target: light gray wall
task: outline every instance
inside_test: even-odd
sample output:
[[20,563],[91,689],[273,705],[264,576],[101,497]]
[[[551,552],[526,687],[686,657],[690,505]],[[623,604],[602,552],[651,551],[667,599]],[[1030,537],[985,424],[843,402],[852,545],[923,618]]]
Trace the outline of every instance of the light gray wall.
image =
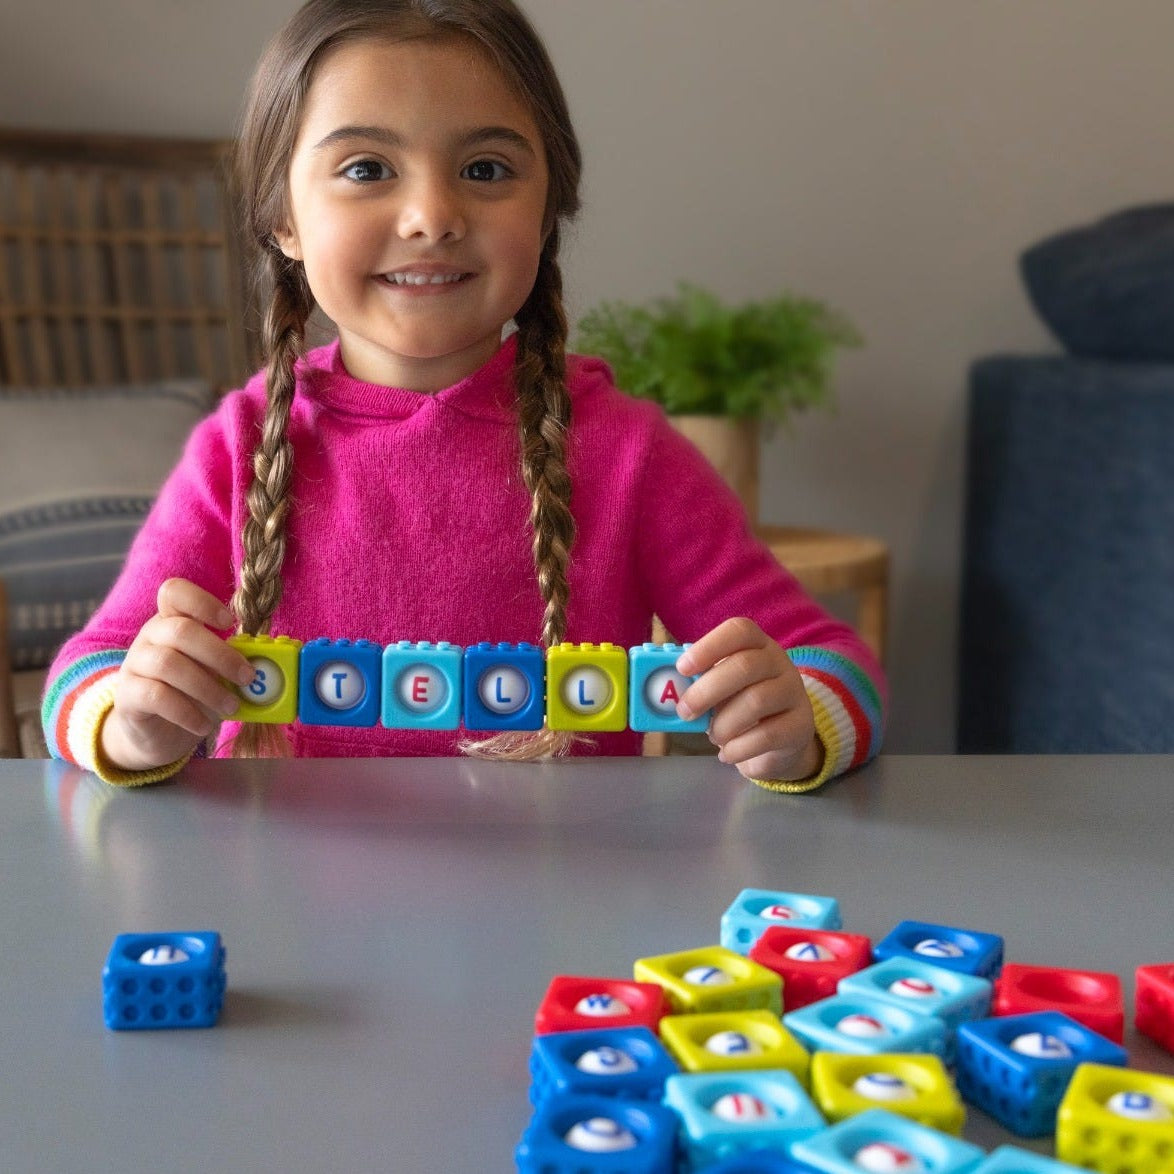
[[[762,519],[875,533],[890,542],[895,562],[890,665],[894,696],[889,748],[934,753],[952,749],[965,381],[968,362],[991,351],[1056,349],[1027,303],[1015,269],[1020,249],[1044,235],[1128,204],[1171,199],[1174,188],[1174,4],[1167,0],[528,0],[562,75],[587,157],[586,208],[567,256],[573,314],[606,297],[644,298],[667,292],[680,277],[702,282],[735,299],[787,289],[827,299],[856,321],[868,343],[840,366],[838,413],[807,417],[766,445]],[[0,9],[0,120],[32,126],[215,135],[232,133],[245,78],[265,38],[296,5],[289,0],[58,0],[38,6],[3,0]]]

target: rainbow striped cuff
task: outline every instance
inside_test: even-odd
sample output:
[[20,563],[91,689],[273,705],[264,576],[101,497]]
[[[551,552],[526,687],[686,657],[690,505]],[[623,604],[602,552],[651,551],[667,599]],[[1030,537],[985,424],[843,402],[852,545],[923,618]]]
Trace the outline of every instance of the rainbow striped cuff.
[[816,733],[824,749],[824,764],[817,775],[800,781],[774,780],[753,780],[766,789],[789,793],[811,791],[833,778],[870,760],[879,751],[883,729],[882,704],[876,686],[856,664],[841,654],[817,647],[802,647],[789,650],[788,655],[801,673],[814,713]]
[[176,774],[189,759],[188,755],[174,763],[152,770],[137,772],[119,770],[104,760],[99,749],[99,736],[103,721],[113,707],[112,677],[127,655],[125,650],[109,650],[88,655],[67,668],[52,683],[46,693],[42,706],[42,722],[47,746],[52,756],[72,763],[95,774],[105,782],[121,785],[141,785],[164,780]]

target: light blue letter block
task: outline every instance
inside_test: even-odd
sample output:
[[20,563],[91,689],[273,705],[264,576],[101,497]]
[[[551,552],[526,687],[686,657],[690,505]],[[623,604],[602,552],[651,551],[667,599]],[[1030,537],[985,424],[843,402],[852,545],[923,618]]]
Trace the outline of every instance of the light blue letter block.
[[401,641],[387,647],[383,653],[383,689],[381,719],[384,726],[391,729],[413,729],[454,730],[459,727],[461,718],[461,697],[462,647],[446,642],[435,643]]

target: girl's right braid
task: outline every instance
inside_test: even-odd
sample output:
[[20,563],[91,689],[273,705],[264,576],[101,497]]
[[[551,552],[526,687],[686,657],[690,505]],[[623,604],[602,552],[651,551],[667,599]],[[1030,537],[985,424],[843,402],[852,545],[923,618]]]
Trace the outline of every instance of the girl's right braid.
[[253,456],[254,479],[247,493],[248,516],[242,534],[243,555],[239,585],[231,603],[243,633],[251,635],[265,634],[282,592],[281,570],[285,551],[285,521],[289,506],[288,497],[294,453],[287,434],[295,386],[294,367],[303,350],[305,326],[310,310],[309,292],[300,268],[283,257],[270,265],[276,269],[273,293],[263,327],[263,346],[268,359],[266,389],[267,401],[261,440]]
[[[253,455],[254,478],[247,493],[248,515],[242,533],[243,556],[238,585],[231,602],[241,632],[250,635],[268,634],[270,621],[282,595],[282,568],[286,544],[285,522],[288,513],[294,449],[288,437],[288,427],[296,383],[294,367],[304,348],[305,325],[312,308],[311,296],[302,267],[272,252],[268,256],[273,279],[273,291],[263,328],[263,346],[267,356],[266,405],[261,441]],[[243,725],[233,741],[232,753],[239,758],[290,754],[289,742],[276,726],[251,723]]]

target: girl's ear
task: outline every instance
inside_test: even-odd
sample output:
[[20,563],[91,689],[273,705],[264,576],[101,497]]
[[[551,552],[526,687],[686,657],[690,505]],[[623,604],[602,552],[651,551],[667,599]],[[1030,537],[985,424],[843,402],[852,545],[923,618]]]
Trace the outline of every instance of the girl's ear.
[[300,243],[296,230],[287,225],[283,225],[273,231],[272,238],[286,257],[295,261],[302,261],[303,257],[301,252]]

